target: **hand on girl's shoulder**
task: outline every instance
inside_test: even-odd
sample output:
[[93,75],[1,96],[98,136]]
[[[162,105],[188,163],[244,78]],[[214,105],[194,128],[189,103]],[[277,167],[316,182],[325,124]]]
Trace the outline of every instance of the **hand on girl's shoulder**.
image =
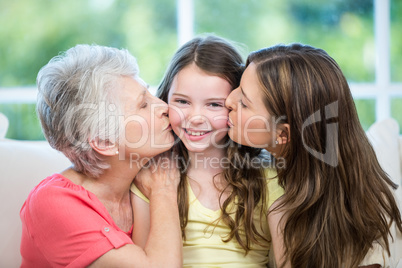
[[136,187],[132,186],[132,190],[135,194],[135,188],[136,188],[147,198],[149,198],[153,191],[154,192],[162,190],[176,192],[180,179],[180,174],[178,168],[173,160],[173,156],[171,152],[167,152],[159,155],[151,159],[140,171],[134,179],[133,183],[134,183]]

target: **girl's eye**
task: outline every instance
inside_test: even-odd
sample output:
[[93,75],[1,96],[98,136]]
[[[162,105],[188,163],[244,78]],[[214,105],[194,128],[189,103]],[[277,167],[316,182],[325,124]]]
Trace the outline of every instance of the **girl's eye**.
[[210,103],[209,106],[214,107],[223,107],[223,104],[219,103]]
[[140,108],[142,109],[147,107],[148,103],[146,102],[144,102],[141,106]]
[[174,101],[180,104],[187,104],[188,102],[186,100],[178,99]]

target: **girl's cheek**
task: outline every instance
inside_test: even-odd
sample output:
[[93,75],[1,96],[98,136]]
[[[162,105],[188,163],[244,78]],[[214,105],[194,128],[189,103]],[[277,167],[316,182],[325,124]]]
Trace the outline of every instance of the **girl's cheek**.
[[183,114],[183,113],[180,108],[177,107],[172,105],[169,105],[168,107],[169,117],[173,117],[174,116],[176,117],[182,114]]
[[227,117],[223,116],[220,116],[218,120],[215,120],[214,126],[215,124],[215,129],[227,129],[228,127],[227,123],[228,117],[226,116]]
[[171,107],[170,105],[169,110],[169,120],[171,125],[174,130],[175,128],[176,127],[180,127],[185,119],[184,113],[179,109],[176,107]]

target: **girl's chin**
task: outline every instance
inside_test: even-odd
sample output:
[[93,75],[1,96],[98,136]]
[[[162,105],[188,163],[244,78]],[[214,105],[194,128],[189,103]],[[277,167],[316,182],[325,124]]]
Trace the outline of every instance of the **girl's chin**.
[[187,140],[187,141],[184,142],[185,146],[189,152],[203,152],[211,146],[210,144],[195,143]]

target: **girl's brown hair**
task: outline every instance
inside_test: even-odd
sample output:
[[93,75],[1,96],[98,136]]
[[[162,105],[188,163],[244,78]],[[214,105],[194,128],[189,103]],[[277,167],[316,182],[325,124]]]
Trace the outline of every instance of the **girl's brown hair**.
[[[262,202],[261,214],[266,216],[264,202],[266,195],[266,182],[263,178],[265,173],[262,168],[251,164],[252,160],[260,155],[260,150],[236,144],[226,136],[226,156],[230,161],[231,167],[223,169],[223,176],[228,185],[222,190],[220,198],[226,189],[230,191],[230,195],[223,203],[221,207],[222,211],[221,220],[230,227],[230,233],[223,241],[229,241],[235,238],[247,254],[252,243],[259,244],[266,239],[264,235],[258,232],[253,221],[253,216],[258,204]],[[244,66],[241,55],[229,41],[213,35],[208,35],[195,38],[183,45],[174,55],[157,91],[157,96],[168,103],[168,97],[172,82],[176,75],[184,68],[193,63],[205,72],[222,78],[229,82],[233,89],[239,85]],[[185,239],[185,230],[188,220],[189,201],[187,187],[188,187],[187,174],[188,150],[175,134],[176,144],[172,149],[177,153],[180,160],[178,162],[181,173],[181,179],[178,192],[178,204],[183,238]],[[236,209],[234,219],[230,216],[229,205],[236,200]],[[244,232],[245,240],[239,235]]]
[[281,153],[286,161],[286,168],[278,171],[279,183],[286,189],[279,208],[285,210],[283,233],[286,257],[293,267],[357,267],[375,242],[380,243],[390,254],[389,247],[390,226],[393,221],[402,232],[401,215],[391,189],[397,187],[379,165],[374,151],[359,121],[352,96],[347,82],[337,63],[323,50],[300,44],[276,46],[259,50],[249,55],[247,65],[252,62],[256,64],[257,72],[265,98],[265,104],[269,112],[278,118],[285,115],[284,120],[278,123],[286,123],[290,125],[289,142]]

